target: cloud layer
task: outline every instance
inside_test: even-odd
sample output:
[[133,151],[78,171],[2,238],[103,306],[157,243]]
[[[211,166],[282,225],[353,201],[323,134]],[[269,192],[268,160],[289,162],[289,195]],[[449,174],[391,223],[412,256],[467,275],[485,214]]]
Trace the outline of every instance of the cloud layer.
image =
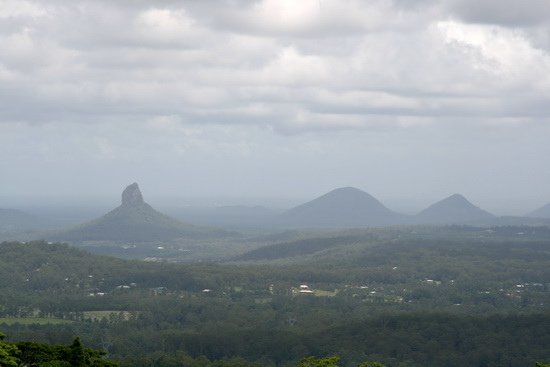
[[78,191],[75,186],[108,192],[136,179],[153,184],[160,176],[167,180],[157,185],[157,192],[178,192],[177,182],[186,182],[186,192],[198,195],[213,192],[283,195],[307,197],[338,186],[354,185],[388,198],[402,195],[404,181],[410,194],[433,199],[458,191],[480,198],[490,195],[502,197],[514,192],[549,199],[550,174],[541,169],[550,153],[546,141],[550,133],[550,3],[546,0],[517,1],[431,0],[234,0],[218,1],[72,0],[0,0],[0,148],[2,173],[21,178],[6,183],[3,194],[28,192],[38,179],[61,192]]
[[185,124],[263,124],[283,133],[330,129],[383,128],[448,122],[454,119],[526,123],[547,120],[549,114],[550,82],[550,56],[541,35],[549,32],[548,1],[531,1],[528,6],[517,2],[456,0],[447,2],[423,1],[411,6],[406,1],[374,0],[365,1],[305,0],[300,1],[276,0],[209,2],[71,1],[37,1],[3,0],[0,7],[0,97],[3,122],[49,122],[63,120],[85,123],[115,118],[148,120],[164,116],[175,117]]

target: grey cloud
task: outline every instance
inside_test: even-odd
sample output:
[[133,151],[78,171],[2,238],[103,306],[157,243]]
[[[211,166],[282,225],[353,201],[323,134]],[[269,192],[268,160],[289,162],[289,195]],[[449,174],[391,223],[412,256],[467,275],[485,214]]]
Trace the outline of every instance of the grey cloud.
[[397,10],[391,0],[377,0],[373,1],[355,0],[344,1],[324,0],[308,0],[300,2],[266,0],[262,1],[249,2],[247,6],[229,6],[209,18],[209,23],[215,28],[228,30],[232,32],[260,35],[267,37],[287,38],[289,41],[303,38],[310,41],[317,39],[341,39],[347,37],[359,37],[365,33],[394,32],[409,32],[415,30],[419,27],[419,20],[426,18],[427,13],[414,7],[401,6]]
[[[284,133],[336,129],[374,129],[373,118],[393,126],[400,126],[409,118],[411,127],[418,118],[446,120],[459,116],[467,118],[547,118],[549,112],[542,102],[549,97],[550,56],[533,48],[530,38],[500,29],[488,29],[448,20],[448,10],[469,21],[466,11],[470,5],[467,1],[453,2],[446,8],[434,1],[410,2],[384,0],[370,1],[307,1],[301,2],[265,0],[220,2],[215,8],[208,2],[138,2],[78,1],[68,3],[59,1],[29,3],[34,10],[6,18],[0,37],[3,44],[11,45],[0,50],[0,71],[3,117],[5,121],[99,121],[115,118],[148,119],[153,116],[176,115],[181,123],[262,125]],[[485,2],[478,7],[491,7],[493,3]],[[475,13],[483,17],[484,9]]]
[[550,2],[546,0],[531,0],[527,1],[505,0],[485,0],[481,1],[475,0],[452,0],[447,3],[451,12],[457,15],[463,20],[467,22],[495,24],[513,27],[527,27],[549,22],[550,20]]

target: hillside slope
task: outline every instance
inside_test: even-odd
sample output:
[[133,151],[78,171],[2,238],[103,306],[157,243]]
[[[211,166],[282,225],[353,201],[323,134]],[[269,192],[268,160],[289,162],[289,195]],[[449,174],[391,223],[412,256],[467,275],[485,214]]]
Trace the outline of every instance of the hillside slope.
[[433,204],[421,212],[416,217],[420,223],[440,224],[465,223],[472,223],[489,220],[496,218],[494,215],[474,205],[463,196],[459,194],[455,194]]
[[279,225],[290,227],[306,227],[347,228],[360,227],[383,226],[406,223],[410,220],[406,215],[396,213],[387,208],[375,198],[369,194],[356,188],[350,187],[336,189],[324,195],[304,204],[298,206],[280,215],[277,221]]
[[549,203],[534,211],[526,215],[529,217],[544,218],[550,218],[550,203]]

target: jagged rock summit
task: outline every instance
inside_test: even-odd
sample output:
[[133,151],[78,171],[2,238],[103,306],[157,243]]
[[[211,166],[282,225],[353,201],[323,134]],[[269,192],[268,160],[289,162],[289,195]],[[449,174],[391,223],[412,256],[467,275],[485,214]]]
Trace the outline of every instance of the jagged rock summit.
[[209,229],[195,226],[178,221],[157,211],[144,201],[143,196],[136,182],[124,188],[121,199],[121,205],[98,219],[88,222],[66,231],[57,234],[53,239],[78,242],[92,241],[145,242],[187,237],[203,237],[208,234],[219,233]]
[[391,211],[375,198],[369,194],[359,189],[352,187],[343,187],[331,191],[313,200],[298,206],[282,214],[279,218],[279,223],[285,226],[294,227],[311,227],[344,228],[378,226],[392,225],[408,221],[407,216]]
[[473,223],[486,220],[495,219],[494,215],[474,205],[461,194],[454,194],[433,204],[418,214],[417,217],[420,222],[429,223],[444,223],[448,224],[457,223]]
[[137,183],[134,182],[130,185],[126,187],[122,194],[122,198],[121,203],[122,206],[128,206],[144,204],[145,203],[141,192]]

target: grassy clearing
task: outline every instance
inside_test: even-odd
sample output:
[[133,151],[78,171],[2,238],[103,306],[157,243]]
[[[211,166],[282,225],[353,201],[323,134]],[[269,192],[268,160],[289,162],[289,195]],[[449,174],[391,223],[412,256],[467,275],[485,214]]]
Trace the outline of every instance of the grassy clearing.
[[108,310],[104,311],[86,311],[82,312],[84,319],[101,321],[102,319],[106,319],[108,321],[128,321],[132,316],[135,317],[138,313],[135,311],[123,311]]
[[337,295],[338,291],[338,290],[333,291],[319,290],[313,290],[315,296],[322,297],[333,297]]
[[0,318],[0,324],[12,325],[16,324],[27,325],[40,324],[38,325],[59,324],[68,324],[74,322],[70,320],[59,319],[53,318],[27,317],[18,318],[12,317],[7,317],[5,318]]

